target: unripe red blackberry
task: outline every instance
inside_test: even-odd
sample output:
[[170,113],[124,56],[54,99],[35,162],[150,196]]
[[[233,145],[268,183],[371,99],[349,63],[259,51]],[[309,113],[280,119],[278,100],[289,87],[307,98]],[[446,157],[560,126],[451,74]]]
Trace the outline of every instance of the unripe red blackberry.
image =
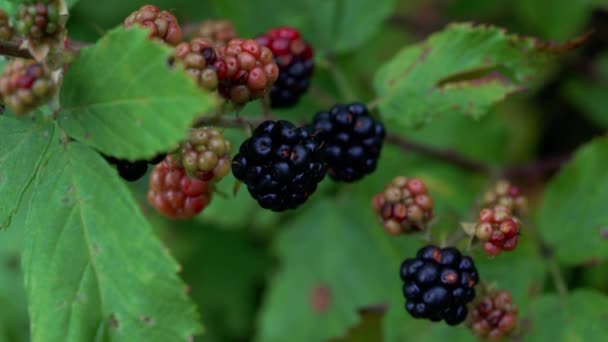
[[506,207],[501,206],[497,206],[492,209],[488,208],[483,209],[479,215],[477,224],[475,227],[475,236],[483,242],[483,246],[486,253],[492,256],[497,256],[503,251],[511,251],[516,248],[518,241],[520,229],[520,221],[512,215],[511,211]]
[[207,90],[212,91],[216,89],[218,85],[218,71],[225,72],[226,66],[222,60],[218,58],[217,52],[210,40],[202,38],[195,38],[188,42],[182,42],[174,49],[174,58],[185,66],[186,72],[194,78],[198,85]]
[[0,39],[5,40],[9,40],[12,38],[13,34],[13,29],[12,24],[10,18],[7,13],[3,10],[0,9]]
[[15,15],[16,22],[15,26],[17,31],[34,44],[46,39],[55,39],[63,30],[60,23],[60,5],[58,0],[27,0],[22,2],[19,6]]
[[223,137],[222,133],[216,128],[203,127],[190,130],[189,139],[181,145],[179,156],[179,162],[185,169],[190,176],[206,181],[219,181],[230,172],[231,166],[230,152],[231,148],[231,143]]
[[478,297],[472,304],[471,310],[466,323],[467,327],[472,330],[475,335],[482,339],[488,339],[494,341],[500,341],[512,334],[515,329],[517,324],[518,308],[512,301],[511,295],[505,291],[493,291],[485,295]]
[[426,319],[436,322],[443,320],[450,325],[456,325],[462,323],[467,317],[467,304],[475,298],[475,287],[479,280],[479,276],[472,258],[463,255],[455,248],[451,247],[443,248],[429,245],[420,249],[415,258],[410,258],[403,261],[400,271],[401,277],[404,283],[402,288],[403,294],[406,299],[406,311],[413,317],[419,319]]
[[226,72],[219,71],[219,92],[225,98],[240,104],[263,97],[272,86],[278,78],[279,72],[278,65],[274,62],[271,50],[263,46],[252,40],[233,39],[226,45],[218,48],[219,55],[226,65]]
[[198,30],[198,36],[209,39],[217,46],[222,46],[227,44],[231,40],[237,37],[236,31],[231,21],[227,20],[204,20]]
[[175,46],[182,41],[182,31],[174,15],[167,11],[160,11],[155,5],[145,5],[131,14],[125,19],[124,24],[125,27],[131,27],[137,25],[149,29],[150,31],[149,37],[155,39],[161,40],[170,45]]
[[527,200],[525,196],[523,196],[519,188],[513,185],[509,182],[505,180],[499,180],[494,186],[484,194],[483,203],[483,207],[488,207],[503,206],[509,208],[517,217],[525,214],[527,210]]
[[302,95],[308,90],[314,69],[314,65],[313,50],[309,44],[301,38],[299,31],[291,27],[282,27],[272,29],[263,35],[256,38],[257,42],[270,49],[280,70],[279,76],[270,93],[270,103],[273,108],[285,108],[294,106],[299,100]]
[[373,209],[378,215],[383,226],[386,232],[392,235],[397,235],[411,232],[424,230],[433,216],[433,209],[434,203],[425,185],[420,179],[398,176],[394,178],[390,184],[386,186],[383,192],[379,193],[373,198],[372,205]]
[[0,97],[5,104],[14,112],[18,115],[22,115],[41,105],[50,99],[56,91],[56,84],[53,80],[49,69],[44,64],[36,62],[32,60],[16,59],[8,63],[4,68],[0,77]]
[[147,197],[149,204],[153,207],[160,213],[167,217],[174,219],[189,219],[195,216],[199,213],[209,204],[212,194],[212,189],[209,183],[201,180],[189,177],[184,169],[178,166],[173,160],[171,155],[155,167],[150,177]]

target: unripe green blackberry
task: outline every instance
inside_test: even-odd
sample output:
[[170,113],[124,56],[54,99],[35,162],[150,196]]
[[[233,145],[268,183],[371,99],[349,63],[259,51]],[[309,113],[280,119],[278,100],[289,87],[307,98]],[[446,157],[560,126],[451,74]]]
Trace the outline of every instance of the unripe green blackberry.
[[231,100],[238,104],[243,104],[250,101],[261,98],[269,91],[278,78],[279,74],[279,69],[273,58],[271,50],[264,46],[259,45],[255,40],[232,39],[227,45],[219,47],[218,50],[220,57],[226,65],[226,72],[219,71],[218,75],[220,82],[218,90],[225,99]]
[[16,21],[15,27],[20,34],[35,44],[47,39],[56,39],[63,30],[60,23],[60,5],[58,0],[27,0],[22,2],[19,6],[15,15]]
[[3,40],[9,40],[12,38],[13,34],[13,28],[12,24],[8,15],[5,11],[0,9],[0,39]]
[[182,42],[174,49],[174,59],[182,63],[185,67],[187,73],[193,77],[200,87],[212,91],[216,89],[218,85],[218,70],[223,70],[225,73],[226,67],[223,61],[218,58],[217,52],[210,40],[203,38],[195,38],[188,42]]
[[494,341],[501,341],[506,337],[513,333],[517,324],[518,308],[512,301],[511,295],[506,291],[492,291],[482,296],[478,296],[476,300],[472,303],[471,311],[467,318],[466,324],[468,328],[472,330],[475,335],[482,339],[488,339]]
[[0,97],[5,105],[18,115],[22,115],[44,103],[52,97],[56,90],[56,84],[52,79],[50,70],[44,64],[36,62],[32,60],[16,59],[8,63],[4,68],[0,77]]
[[525,214],[527,210],[527,201],[526,197],[522,195],[520,189],[506,180],[499,180],[493,187],[484,194],[483,203],[483,207],[488,207],[503,206],[509,208],[517,217]]
[[383,192],[377,194],[373,199],[372,206],[379,218],[386,232],[392,235],[397,235],[411,232],[424,230],[433,216],[433,209],[434,203],[426,188],[425,184],[420,180],[415,178],[409,179],[407,177],[399,176],[394,178],[390,184],[386,186]]
[[236,31],[231,21],[227,20],[205,20],[199,27],[198,32],[198,36],[209,39],[217,46],[222,46],[227,44],[231,40],[237,37]]
[[224,138],[221,132],[215,128],[203,127],[190,130],[189,139],[181,145],[179,156],[179,162],[184,168],[188,174],[204,181],[219,181],[230,172],[231,166],[231,160],[230,156],[231,142]]
[[124,27],[131,27],[137,25],[149,29],[150,31],[149,37],[152,39],[158,39],[170,45],[175,46],[182,41],[182,31],[175,16],[169,12],[165,11],[160,11],[155,5],[144,5],[139,9],[130,14],[124,21]]

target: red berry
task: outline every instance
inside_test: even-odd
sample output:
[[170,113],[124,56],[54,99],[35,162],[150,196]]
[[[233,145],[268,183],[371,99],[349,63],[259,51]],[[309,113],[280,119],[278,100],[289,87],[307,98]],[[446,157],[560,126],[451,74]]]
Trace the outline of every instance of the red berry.
[[170,155],[165,161],[158,164],[154,169],[150,177],[148,193],[147,195],[149,204],[163,215],[173,219],[190,219],[199,213],[209,204],[211,197],[211,187],[208,182],[193,178],[188,177],[184,169],[178,166],[173,160]]
[[53,78],[49,69],[43,64],[31,60],[15,59],[8,63],[4,68],[0,77],[0,101],[7,105],[10,109],[18,115],[22,115],[50,100],[57,90],[57,85]]
[[131,27],[137,25],[150,29],[149,37],[163,41],[168,44],[174,46],[180,43],[182,39],[182,31],[175,16],[169,12],[165,11],[160,11],[155,5],[144,5],[138,10],[133,12],[125,19],[124,24],[125,27]]
[[520,229],[520,223],[518,219],[512,215],[509,209],[505,207],[497,206],[492,209],[486,208],[481,211],[479,215],[478,222],[475,228],[475,234],[476,238],[484,242],[483,246],[486,253],[492,256],[497,256],[502,251],[510,251],[516,248]]
[[527,200],[521,193],[521,189],[504,180],[499,180],[492,188],[485,193],[483,201],[483,205],[486,207],[490,207],[501,206],[506,207],[512,211],[516,215],[522,215],[526,213],[527,209]]
[[475,335],[482,339],[500,340],[504,337],[509,336],[515,329],[517,322],[518,309],[512,302],[511,295],[505,291],[492,291],[478,297],[473,303],[471,307],[471,312],[467,319],[466,325],[472,330]]

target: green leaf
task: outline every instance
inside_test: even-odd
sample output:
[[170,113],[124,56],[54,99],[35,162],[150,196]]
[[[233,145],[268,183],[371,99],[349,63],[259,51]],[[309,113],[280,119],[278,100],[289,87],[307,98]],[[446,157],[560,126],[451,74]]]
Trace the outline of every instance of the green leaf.
[[439,116],[460,115],[478,118],[484,115],[491,106],[513,93],[522,90],[527,81],[545,65],[553,53],[571,48],[577,44],[571,42],[560,45],[550,46],[536,40],[507,34],[503,29],[490,26],[476,26],[468,23],[451,25],[446,29],[429,37],[426,41],[403,49],[392,59],[379,69],[375,77],[374,84],[380,100],[379,104],[382,115],[389,123],[402,127],[420,126]]
[[348,329],[359,321],[357,310],[362,307],[382,303],[390,303],[391,311],[402,310],[401,286],[398,271],[401,260],[414,252],[421,242],[419,238],[391,239],[379,226],[363,202],[353,200],[353,196],[340,196],[333,199],[317,199],[311,208],[297,217],[277,238],[275,246],[282,268],[273,278],[263,308],[257,337],[259,341],[322,341],[344,335]]
[[14,2],[10,0],[0,0],[0,9],[4,10],[5,11],[10,15],[11,15],[14,13],[15,9],[15,5],[11,2]]
[[194,221],[178,225],[168,221],[171,247],[175,246],[176,256],[183,264],[183,278],[191,290],[191,296],[204,311],[202,315],[207,329],[202,341],[233,341],[250,339],[257,311],[257,296],[265,280],[265,273],[271,264],[267,251],[258,247],[250,236],[242,231],[228,231],[207,225],[202,227]]
[[187,297],[184,285],[175,274],[179,267],[154,235],[127,188],[101,156],[81,143],[73,142],[64,147],[56,143],[51,147],[35,181],[24,226],[27,232],[23,261],[31,322],[32,341],[82,341],[105,340],[143,341],[182,341],[201,331],[195,307]]
[[180,68],[169,69],[166,64],[171,50],[158,43],[148,40],[146,31],[138,28],[126,30],[120,28],[110,32],[94,46],[83,50],[67,72],[60,96],[62,110],[59,115],[60,124],[70,136],[109,155],[122,158],[135,159],[150,157],[160,152],[165,152],[175,146],[185,135],[186,130],[192,123],[194,118],[210,111],[214,105],[212,98],[197,87],[192,79]]
[[608,107],[608,99],[606,96],[606,79],[608,79],[608,54],[604,54],[594,62],[593,66],[594,74],[591,79],[575,78],[567,81],[564,86],[563,91],[564,96],[583,113],[599,126],[608,129],[608,112],[604,109]]
[[0,115],[0,135],[2,139],[0,146],[0,194],[0,229],[6,227],[10,224],[11,218],[21,204],[23,194],[30,185],[45,152],[51,141],[54,129],[53,125],[36,123],[28,119],[20,119],[7,115]]
[[605,173],[608,166],[608,138],[604,137],[595,140],[579,149],[573,158],[549,184],[545,192],[543,203],[538,215],[538,223],[540,232],[545,241],[553,246],[557,257],[562,263],[571,265],[599,259],[608,259],[608,239],[605,234],[608,229],[608,212],[605,207],[608,200],[608,178]]
[[[335,0],[331,1],[321,0],[309,0],[286,3],[280,0],[232,1],[212,0],[213,8],[218,17],[232,18],[242,36],[254,36],[272,27],[286,25],[298,28],[306,39],[312,43],[318,53],[336,52],[341,53],[351,51],[361,46],[379,30],[382,23],[392,12],[395,4],[395,0]],[[251,13],[264,13],[264,20],[259,20],[259,17]]]
[[524,336],[526,341],[601,341],[608,335],[608,297],[604,294],[589,290],[577,290],[561,301],[557,295],[549,294],[539,298],[532,304],[529,314],[530,325]]
[[386,306],[375,306],[377,307],[364,308],[359,310],[359,314],[361,317],[359,322],[348,331],[347,335],[342,338],[333,339],[331,342],[358,342],[379,341],[383,341],[382,322],[386,310]]
[[0,341],[29,341],[28,330],[29,327],[28,318],[26,296],[23,281],[23,276],[20,265],[20,255],[23,245],[23,238],[25,231],[21,229],[13,229],[0,232],[0,307],[3,307],[0,311]]

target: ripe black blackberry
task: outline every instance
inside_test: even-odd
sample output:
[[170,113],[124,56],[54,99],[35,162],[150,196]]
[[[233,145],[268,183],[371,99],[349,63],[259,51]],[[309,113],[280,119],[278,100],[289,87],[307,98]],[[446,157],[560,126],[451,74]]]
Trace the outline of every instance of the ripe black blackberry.
[[354,182],[373,172],[376,167],[386,133],[383,124],[373,119],[369,114],[368,110],[364,104],[354,103],[346,105],[337,104],[328,112],[320,112],[316,114],[311,125],[312,134],[318,137],[323,144],[323,160],[327,163],[329,176],[335,181]]
[[401,277],[404,282],[403,293],[406,300],[406,310],[416,319],[428,319],[435,322],[443,320],[449,325],[456,325],[461,323],[466,319],[468,311],[466,305],[475,298],[475,286],[479,279],[473,260],[467,256],[463,256],[456,248],[450,247],[441,249],[435,246],[429,245],[419,250],[415,258],[406,259],[401,266]]
[[256,38],[258,43],[269,48],[273,52],[274,58],[280,70],[279,77],[273,86],[270,93],[270,102],[272,108],[288,108],[294,106],[299,100],[302,95],[308,90],[314,69],[314,65],[313,50],[309,44],[301,38],[300,32],[294,28],[288,27],[281,27],[272,29],[263,35]]
[[316,189],[319,182],[324,178],[326,167],[321,161],[321,154],[319,145],[305,128],[297,128],[288,121],[280,121],[266,121],[255,129],[252,136],[243,142],[237,155],[233,158],[232,167],[234,176],[245,183],[251,195],[264,208],[279,212],[289,209],[294,209],[303,204]]

